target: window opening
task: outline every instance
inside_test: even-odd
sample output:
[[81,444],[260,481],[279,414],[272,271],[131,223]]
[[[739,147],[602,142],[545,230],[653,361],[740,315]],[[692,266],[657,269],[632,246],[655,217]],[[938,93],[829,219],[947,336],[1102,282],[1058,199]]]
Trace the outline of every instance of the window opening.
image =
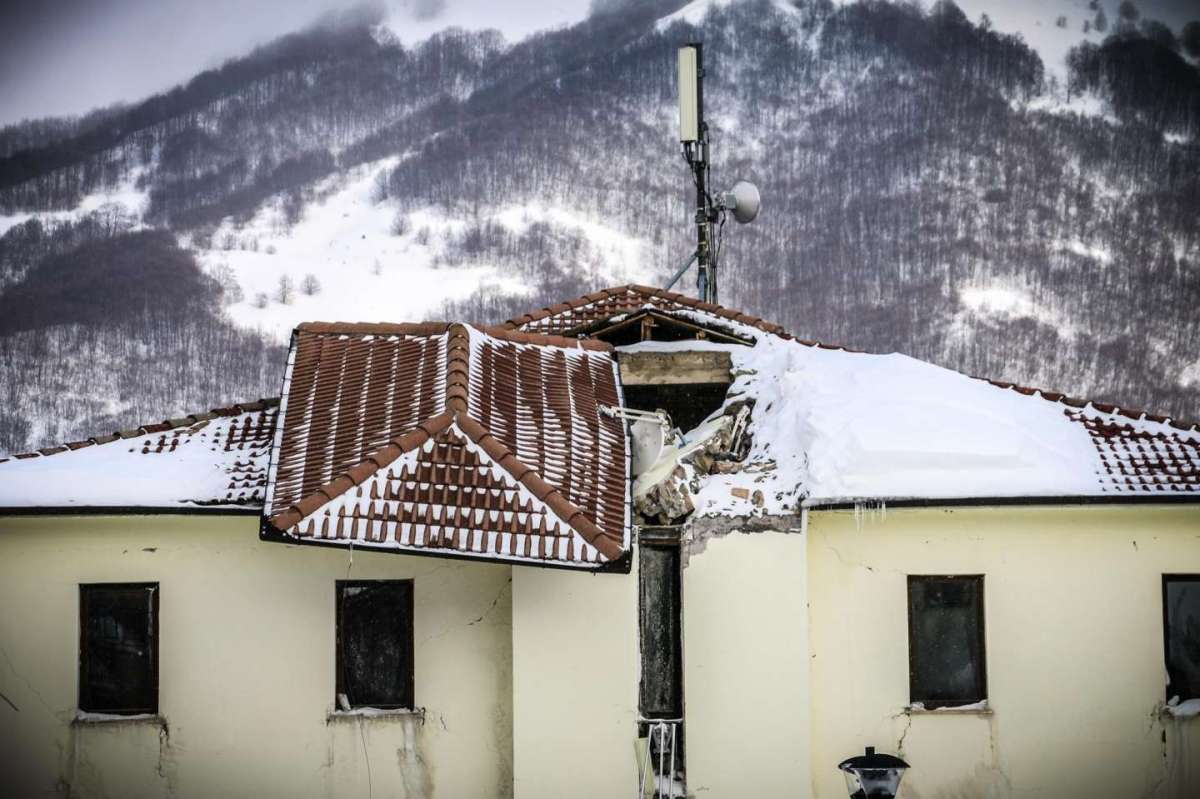
[[127,715],[158,713],[158,583],[138,584],[89,584],[80,586],[80,616],[79,709],[85,712]]
[[908,576],[910,684],[910,701],[928,708],[951,707],[977,703],[987,699],[982,576]]
[[338,581],[336,585],[337,602],[336,627],[337,671],[336,706],[343,710],[364,707],[394,709],[414,707],[413,611],[413,585],[411,580],[392,581]]

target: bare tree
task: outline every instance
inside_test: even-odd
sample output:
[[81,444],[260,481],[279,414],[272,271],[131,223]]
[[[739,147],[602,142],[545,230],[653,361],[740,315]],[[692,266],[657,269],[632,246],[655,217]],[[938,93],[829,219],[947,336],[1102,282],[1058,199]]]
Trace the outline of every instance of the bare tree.
[[398,211],[392,223],[391,230],[392,234],[396,236],[405,236],[411,229],[411,224],[407,216],[403,211]]
[[292,303],[294,299],[295,289],[293,281],[288,275],[285,274],[280,276],[277,284],[275,298],[281,304],[288,305]]
[[308,296],[313,296],[320,292],[321,288],[320,282],[314,274],[310,273],[303,278],[301,285],[301,291]]

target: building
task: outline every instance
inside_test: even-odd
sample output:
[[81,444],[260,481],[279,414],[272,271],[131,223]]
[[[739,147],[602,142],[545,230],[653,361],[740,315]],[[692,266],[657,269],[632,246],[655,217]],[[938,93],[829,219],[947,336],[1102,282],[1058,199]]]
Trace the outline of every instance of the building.
[[[1200,791],[1200,580],[1200,430],[1194,425],[961,375],[897,355],[869,355],[797,340],[765,321],[656,289],[632,286],[602,291],[488,329],[458,324],[307,324],[295,331],[281,399],[234,406],[0,462],[0,760],[11,795],[134,796],[631,796],[658,788],[662,795],[840,797],[847,793],[835,764],[871,744],[910,762],[901,797],[1184,797]],[[666,409],[680,434],[646,412]]]

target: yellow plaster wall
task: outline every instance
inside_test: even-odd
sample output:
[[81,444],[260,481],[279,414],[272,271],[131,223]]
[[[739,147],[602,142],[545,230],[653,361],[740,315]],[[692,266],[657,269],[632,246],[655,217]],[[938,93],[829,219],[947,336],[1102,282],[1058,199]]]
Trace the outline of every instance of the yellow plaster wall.
[[[1030,799],[1159,797],[1165,799],[1200,796],[1200,721],[1164,721],[1160,714],[1165,689],[1161,586],[1163,573],[1200,573],[1200,510],[1181,506],[1080,506],[1036,508],[888,509],[886,513],[812,512],[808,528],[811,642],[813,773],[815,796],[826,799],[846,796],[836,763],[870,745],[903,755],[912,765],[901,793],[903,799],[1014,798]],[[985,574],[985,622],[990,715],[908,714],[907,578],[909,574]]]
[[[0,518],[0,695],[0,795],[18,797],[58,793],[75,797],[441,797],[511,795],[511,589],[509,567],[397,555],[259,543],[256,517],[185,516]],[[160,582],[160,711],[166,723],[73,724],[77,697],[78,586],[81,582]],[[414,578],[415,695],[426,717],[326,720],[334,702],[335,580]]]
[[808,625],[806,602],[806,541],[799,532],[732,533],[708,538],[699,546],[694,545],[683,570],[685,727],[688,793],[699,797],[785,797],[801,799],[810,795]]
[[635,750],[638,692],[638,631],[636,566],[631,574],[583,574],[572,571],[513,566],[513,711],[514,785],[517,798],[559,797],[608,799],[633,795],[637,782]]

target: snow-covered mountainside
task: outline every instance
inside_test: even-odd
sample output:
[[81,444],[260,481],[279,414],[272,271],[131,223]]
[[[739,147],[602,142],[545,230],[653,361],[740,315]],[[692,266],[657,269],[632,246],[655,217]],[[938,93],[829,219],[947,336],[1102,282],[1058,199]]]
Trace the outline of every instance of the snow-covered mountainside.
[[878,352],[899,351],[949,367],[1191,417],[1200,416],[1200,80],[1198,35],[1120,15],[1115,0],[938,3],[928,9],[879,0],[653,0],[508,44],[495,33],[451,31],[410,46],[370,20],[296,33],[143,103],[74,119],[43,120],[0,129],[0,450],[14,451],[277,391],[287,334],[301,319],[406,320],[450,316],[486,322],[619,282],[662,282],[690,253],[690,191],[675,137],[674,48],[686,40],[703,38],[709,75],[705,93],[720,186],[744,176],[761,185],[767,209],[752,226],[724,230],[722,303],[777,321],[799,334]]

